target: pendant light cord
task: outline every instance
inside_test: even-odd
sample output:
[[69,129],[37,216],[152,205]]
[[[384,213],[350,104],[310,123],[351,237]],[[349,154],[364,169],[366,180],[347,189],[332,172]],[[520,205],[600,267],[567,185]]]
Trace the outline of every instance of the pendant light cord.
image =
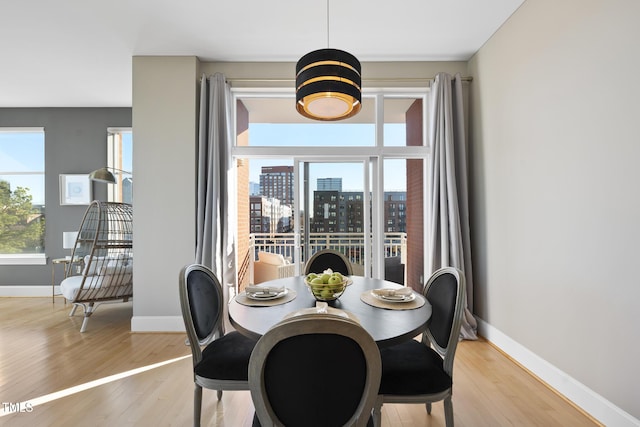
[[327,31],[327,48],[330,48],[329,29],[329,0],[327,0],[326,7],[326,13]]

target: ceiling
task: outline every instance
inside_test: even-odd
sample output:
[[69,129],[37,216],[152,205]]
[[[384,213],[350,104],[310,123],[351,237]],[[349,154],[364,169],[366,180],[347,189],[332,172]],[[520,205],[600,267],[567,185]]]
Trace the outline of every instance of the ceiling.
[[327,19],[327,0],[226,0],[120,0],[98,1],[74,0],[24,0],[0,2],[0,107],[127,107],[132,105],[132,57],[149,55],[172,56],[196,56],[205,61],[257,61],[294,62],[311,50],[328,47],[343,49],[355,55],[361,61],[467,61],[525,0],[331,0]]

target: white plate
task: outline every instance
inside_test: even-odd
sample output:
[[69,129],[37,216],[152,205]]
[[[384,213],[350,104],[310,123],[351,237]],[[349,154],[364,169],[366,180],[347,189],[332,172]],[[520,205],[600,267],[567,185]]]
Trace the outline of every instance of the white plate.
[[262,292],[250,293],[246,293],[247,298],[254,300],[270,300],[277,299],[283,297],[288,294],[288,290],[286,287],[282,292],[276,293],[266,293]]
[[407,295],[398,295],[390,296],[378,295],[372,292],[371,294],[377,299],[383,301],[387,302],[400,303],[410,302],[416,299],[415,294]]

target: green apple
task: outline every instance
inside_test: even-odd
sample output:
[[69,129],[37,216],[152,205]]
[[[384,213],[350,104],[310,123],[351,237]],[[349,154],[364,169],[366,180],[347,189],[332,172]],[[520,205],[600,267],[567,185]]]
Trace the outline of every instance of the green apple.
[[318,277],[317,274],[313,273],[311,273],[306,276],[308,277],[306,277],[309,282],[311,282],[314,278]]
[[322,283],[323,283],[327,284],[329,280],[331,277],[331,275],[329,274],[324,274],[320,277],[322,277]]
[[309,282],[312,284],[324,284],[323,278],[321,277],[315,277]]
[[329,298],[333,296],[333,291],[325,288],[321,292],[321,297],[325,298]]
[[329,278],[327,283],[331,285],[334,285],[341,284],[343,280],[342,277],[340,277],[334,274]]

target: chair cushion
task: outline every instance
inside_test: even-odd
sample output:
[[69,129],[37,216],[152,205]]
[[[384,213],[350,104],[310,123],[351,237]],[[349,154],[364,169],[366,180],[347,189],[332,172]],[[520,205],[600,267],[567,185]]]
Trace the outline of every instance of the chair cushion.
[[207,378],[226,380],[237,380],[248,381],[248,365],[251,353],[256,343],[256,341],[246,337],[235,330],[212,342],[203,350],[202,359],[195,367],[195,371],[196,375]]
[[286,261],[283,255],[274,253],[260,251],[258,254],[258,260],[266,264],[275,265],[285,265]]
[[[126,274],[114,275],[107,275],[103,276],[99,275],[85,277],[80,275],[76,276],[70,276],[63,280],[60,285],[60,289],[63,296],[70,301],[83,300],[87,298],[96,300],[106,298],[117,299],[132,295],[132,276],[131,272],[122,272]],[[84,284],[83,291],[78,294],[78,291],[84,280]]]
[[71,276],[64,279],[60,284],[60,289],[62,294],[66,299],[70,301],[74,300],[76,294],[81,285],[84,278],[83,276]]
[[401,344],[380,349],[382,364],[382,378],[379,393],[393,395],[415,395],[436,393],[446,390],[452,386],[452,378],[443,370],[443,360],[437,352],[414,339]]

